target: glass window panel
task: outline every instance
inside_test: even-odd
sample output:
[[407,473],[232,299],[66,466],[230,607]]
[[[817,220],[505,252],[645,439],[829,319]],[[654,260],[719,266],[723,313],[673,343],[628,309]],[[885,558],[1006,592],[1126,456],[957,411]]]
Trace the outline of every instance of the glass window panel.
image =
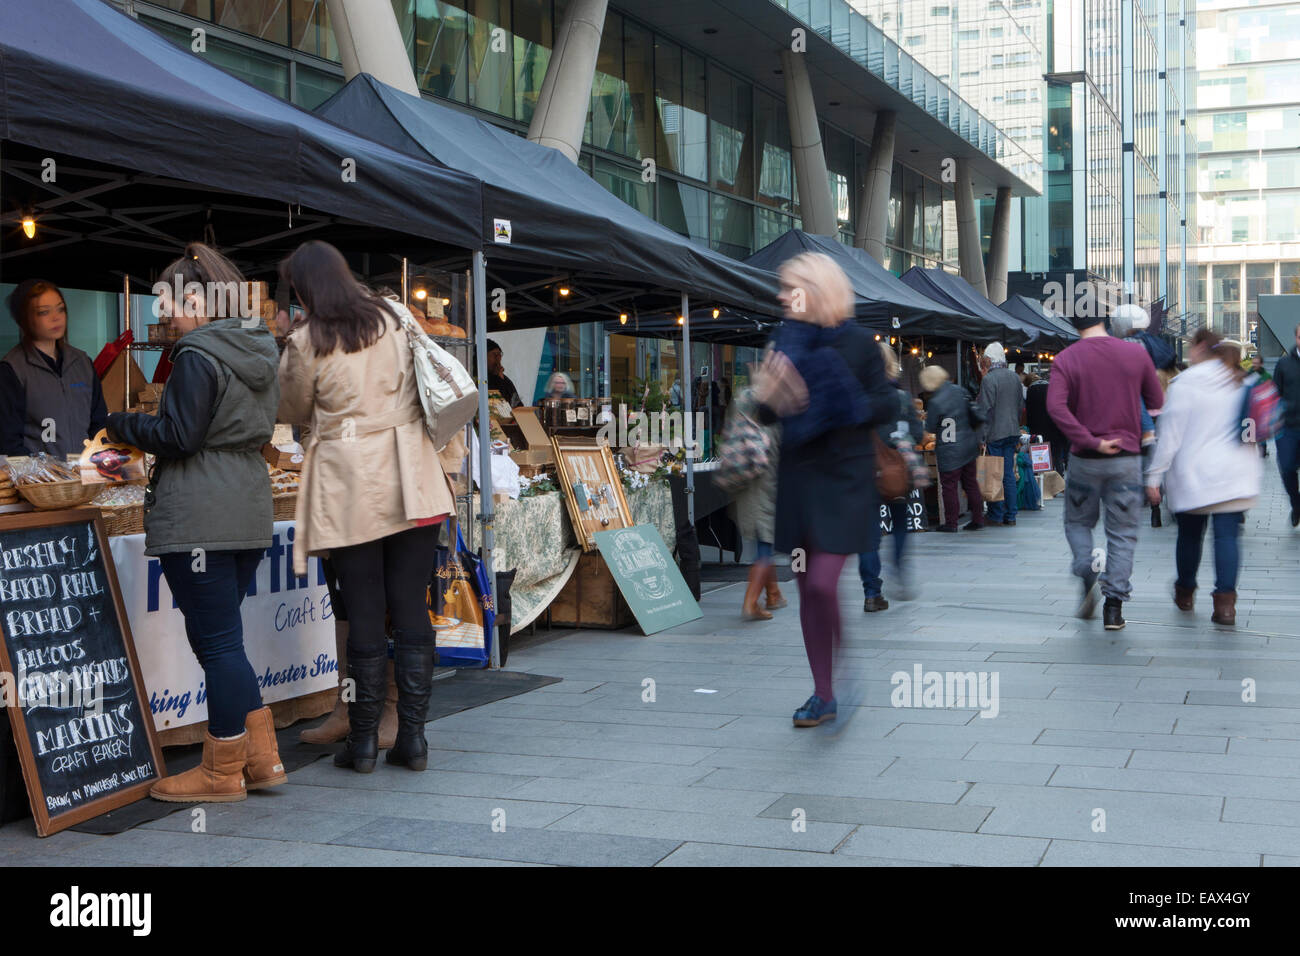
[[659,114],[656,108],[654,88],[654,40],[651,32],[630,21],[624,21],[624,63],[628,102],[630,109],[626,141],[626,154],[637,159],[656,156],[656,142],[661,134],[658,127]]
[[543,84],[553,47],[553,25],[549,0],[514,0],[513,11],[514,30],[513,45],[515,119],[530,124],[535,111],[537,99]]
[[654,200],[652,184],[644,182],[639,169],[627,168],[600,158],[594,158],[594,178],[607,190],[648,217],[654,218]]
[[659,221],[680,234],[705,242],[709,240],[709,217],[708,194],[705,190],[684,184],[671,179],[661,178],[658,184]]
[[440,97],[463,103],[468,102],[468,13],[459,5],[441,0],[428,0],[420,3],[417,12],[414,47],[416,79],[421,89]]
[[513,70],[510,37],[510,0],[468,0],[467,22],[468,102],[476,107],[501,116],[514,117]]
[[283,45],[287,43],[288,16],[284,0],[214,0],[214,22],[225,27]]
[[657,148],[658,161],[661,168],[700,180],[708,179],[707,148],[707,78],[703,58],[684,52],[677,45],[658,37],[655,43],[656,100],[658,107],[661,136]]
[[596,148],[617,153],[625,153],[627,148],[627,126],[630,103],[624,77],[622,27],[622,17],[612,11],[606,14],[592,87],[590,111],[586,131],[586,140]]
[[339,62],[340,57],[331,26],[327,6],[324,0],[291,0],[291,45],[297,50],[329,60]]
[[718,194],[712,194],[711,202],[710,244],[714,249],[734,258],[744,258],[752,253],[753,217],[754,207],[747,203]]
[[201,19],[212,19],[212,0],[151,0],[159,6]]
[[1280,262],[1279,267],[1280,277],[1279,294],[1300,294],[1300,262]]
[[775,240],[792,228],[794,222],[793,217],[760,206],[755,209],[756,225],[756,249],[761,249]]
[[754,198],[754,170],[755,166],[752,129],[752,89],[749,84],[736,78],[710,63],[708,67],[711,169],[711,183],[714,188],[748,198]]
[[296,63],[294,70],[294,102],[304,109],[313,110],[324,102],[343,86],[343,77],[310,68]]
[[757,197],[760,202],[788,211],[792,209],[794,197],[790,131],[788,125],[788,112],[784,103],[758,90],[755,96],[755,128],[760,166]]
[[207,59],[237,76],[250,84],[284,99],[289,98],[289,73],[287,61],[214,38],[210,36],[207,41]]

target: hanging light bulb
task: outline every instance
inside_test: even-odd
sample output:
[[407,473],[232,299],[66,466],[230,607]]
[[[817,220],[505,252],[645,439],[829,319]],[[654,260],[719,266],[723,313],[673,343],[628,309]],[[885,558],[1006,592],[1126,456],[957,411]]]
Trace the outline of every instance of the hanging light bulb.
[[415,289],[414,295],[416,299],[423,301],[428,298],[428,293],[426,289],[422,288]]
[[891,346],[895,344],[895,337],[891,336],[889,342]]
[[570,288],[561,286],[558,291],[561,297],[567,297],[570,293]]
[[876,342],[881,340],[881,335],[876,333],[875,338]]
[[684,316],[679,315],[677,318],[677,323],[680,325],[684,325],[685,320]]
[[507,321],[507,310],[501,308],[498,312],[499,318],[503,323]]
[[918,355],[919,353],[919,349],[915,347],[914,346],[911,350],[911,354],[914,355]]
[[450,298],[444,297],[442,300],[442,304],[445,306],[450,306],[451,302]]
[[621,325],[626,325],[629,316],[625,313],[621,313],[619,316],[619,320]]
[[21,225],[24,233],[28,239],[33,239],[36,232],[36,224],[35,219],[31,216],[26,216],[21,221]]
[[714,308],[712,311],[712,317],[715,319],[719,318],[720,314],[720,309]]

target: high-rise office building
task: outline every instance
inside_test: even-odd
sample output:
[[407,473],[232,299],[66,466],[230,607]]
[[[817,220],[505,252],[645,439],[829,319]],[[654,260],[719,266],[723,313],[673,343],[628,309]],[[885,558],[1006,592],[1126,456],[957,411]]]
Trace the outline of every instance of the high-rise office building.
[[1194,272],[1199,308],[1212,328],[1235,338],[1252,337],[1258,320],[1257,299],[1260,294],[1300,292],[1300,120],[1300,2],[1248,4],[1235,0],[1199,0],[1197,19],[1199,62],[1197,137],[1199,152],[1197,187],[1199,259]]

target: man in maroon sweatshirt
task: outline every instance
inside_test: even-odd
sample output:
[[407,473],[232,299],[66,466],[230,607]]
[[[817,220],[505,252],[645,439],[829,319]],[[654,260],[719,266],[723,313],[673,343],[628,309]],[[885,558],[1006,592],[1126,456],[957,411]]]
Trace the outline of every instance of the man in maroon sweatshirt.
[[[1072,572],[1082,579],[1083,598],[1077,616],[1089,619],[1096,610],[1098,583],[1105,600],[1103,615],[1105,630],[1123,628],[1122,603],[1130,598],[1130,580],[1143,500],[1140,398],[1153,415],[1162,407],[1164,396],[1151,359],[1143,346],[1107,335],[1104,318],[1078,317],[1073,320],[1081,339],[1061,352],[1054,361],[1047,399],[1048,412],[1071,445],[1064,519],[1065,536],[1073,554]],[[1093,550],[1093,531],[1104,503],[1107,546],[1105,553]]]

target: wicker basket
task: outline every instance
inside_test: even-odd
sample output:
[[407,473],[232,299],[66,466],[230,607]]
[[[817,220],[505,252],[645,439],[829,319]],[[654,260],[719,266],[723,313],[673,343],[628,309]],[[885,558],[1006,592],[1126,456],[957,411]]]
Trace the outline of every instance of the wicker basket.
[[74,508],[86,504],[103,489],[98,485],[85,485],[78,479],[64,481],[25,483],[15,485],[19,493],[36,508],[42,510],[53,510]]
[[128,505],[115,507],[100,507],[107,536],[120,536],[134,534],[140,534],[144,532],[143,519],[143,505]]
[[296,518],[297,493],[273,496],[273,521],[290,521]]

